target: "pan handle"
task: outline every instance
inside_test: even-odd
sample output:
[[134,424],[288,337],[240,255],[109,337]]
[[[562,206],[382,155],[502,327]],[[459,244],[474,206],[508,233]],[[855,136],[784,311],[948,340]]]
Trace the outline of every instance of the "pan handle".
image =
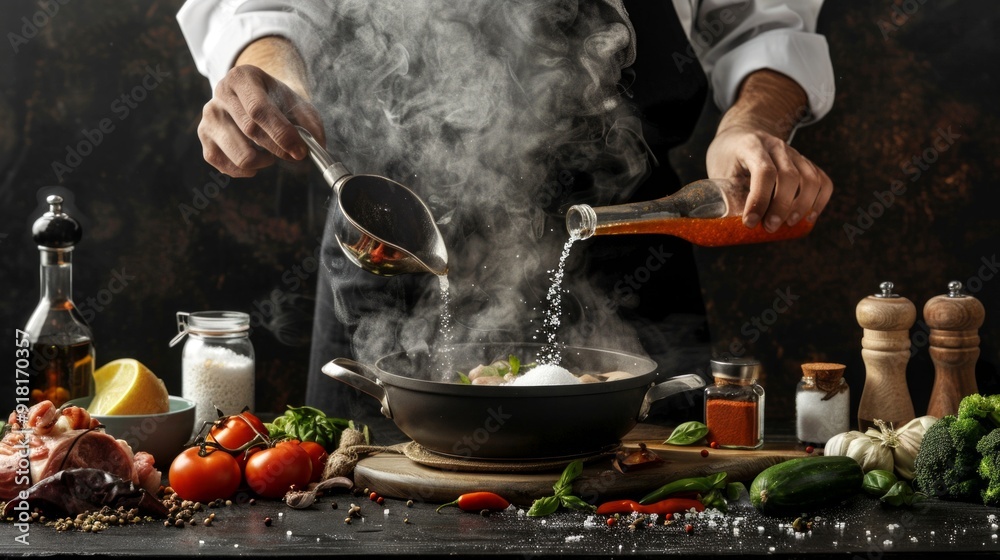
[[[345,358],[338,358],[329,362],[322,367],[322,372],[333,378],[365,393],[377,399],[381,404],[381,411],[384,416],[391,419],[392,415],[385,389],[381,382],[370,366]],[[374,377],[374,381],[368,377]]]
[[696,374],[686,374],[671,378],[661,383],[654,385],[648,389],[644,397],[638,416],[637,420],[641,422],[649,414],[652,403],[677,393],[702,387],[706,384],[703,378]]

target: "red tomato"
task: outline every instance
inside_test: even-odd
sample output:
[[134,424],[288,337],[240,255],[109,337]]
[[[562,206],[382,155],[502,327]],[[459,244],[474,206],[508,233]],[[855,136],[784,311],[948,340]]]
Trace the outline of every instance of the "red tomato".
[[328,456],[327,452],[322,446],[315,442],[306,441],[299,444],[301,448],[307,452],[311,458],[312,472],[311,482],[318,482],[322,476],[323,472]]
[[245,471],[245,478],[249,487],[260,496],[268,498],[281,498],[294,486],[301,489],[307,486],[312,476],[312,463],[310,455],[298,445],[284,442],[274,447],[265,449],[251,455],[247,463]]
[[224,424],[213,426],[206,440],[216,442],[228,449],[237,449],[249,442],[256,436],[255,430],[267,437],[268,432],[263,422],[250,412],[243,412],[237,415],[230,416]]
[[196,446],[187,449],[175,458],[169,469],[169,484],[178,496],[186,500],[205,502],[229,497],[237,490],[242,479],[239,466],[236,460],[230,454],[223,451],[208,448],[205,456],[199,456],[200,447]]

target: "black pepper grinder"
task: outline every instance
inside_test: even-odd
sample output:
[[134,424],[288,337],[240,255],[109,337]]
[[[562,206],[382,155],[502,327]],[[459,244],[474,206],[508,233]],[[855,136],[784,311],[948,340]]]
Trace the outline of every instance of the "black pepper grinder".
[[910,342],[909,331],[916,318],[915,306],[910,300],[892,292],[894,285],[890,282],[882,282],[879,292],[860,301],[856,309],[856,317],[864,332],[862,340],[862,355],[866,368],[866,379],[859,406],[858,415],[859,430],[864,431],[875,426],[873,420],[879,419],[897,426],[901,426],[915,417],[914,410],[906,380],[906,369],[910,355]]
[[925,304],[923,312],[924,319],[930,329],[929,340],[929,353],[935,366],[935,380],[926,414],[939,418],[957,413],[959,403],[963,397],[978,392],[975,374],[975,364],[980,354],[978,330],[984,321],[985,311],[983,304],[976,298],[963,292],[961,282],[953,281],[948,284],[949,294],[934,297]]
[[91,329],[72,300],[72,254],[74,247],[82,237],[82,228],[76,220],[66,214],[62,209],[63,197],[51,194],[46,200],[50,208],[33,224],[32,233],[40,254],[40,300],[24,329],[29,345],[29,374],[30,400],[32,404],[47,400],[59,407],[68,400],[91,395],[94,391],[93,377],[95,354]]

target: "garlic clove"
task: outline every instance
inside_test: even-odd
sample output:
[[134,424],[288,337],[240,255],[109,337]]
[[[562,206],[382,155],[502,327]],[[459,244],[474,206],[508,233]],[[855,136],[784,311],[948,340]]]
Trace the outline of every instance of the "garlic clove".
[[867,437],[864,433],[857,431],[849,431],[834,436],[827,441],[824,447],[824,455],[833,456],[846,456],[848,447],[852,441],[861,437]]

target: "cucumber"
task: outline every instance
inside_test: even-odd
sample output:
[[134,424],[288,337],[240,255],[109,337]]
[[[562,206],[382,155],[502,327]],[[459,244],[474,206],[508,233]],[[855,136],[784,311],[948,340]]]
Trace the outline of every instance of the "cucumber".
[[864,474],[859,464],[853,458],[842,456],[821,456],[789,460],[765,469],[754,480],[749,491],[751,503],[764,514],[773,515],[804,513],[843,501],[861,490]]

